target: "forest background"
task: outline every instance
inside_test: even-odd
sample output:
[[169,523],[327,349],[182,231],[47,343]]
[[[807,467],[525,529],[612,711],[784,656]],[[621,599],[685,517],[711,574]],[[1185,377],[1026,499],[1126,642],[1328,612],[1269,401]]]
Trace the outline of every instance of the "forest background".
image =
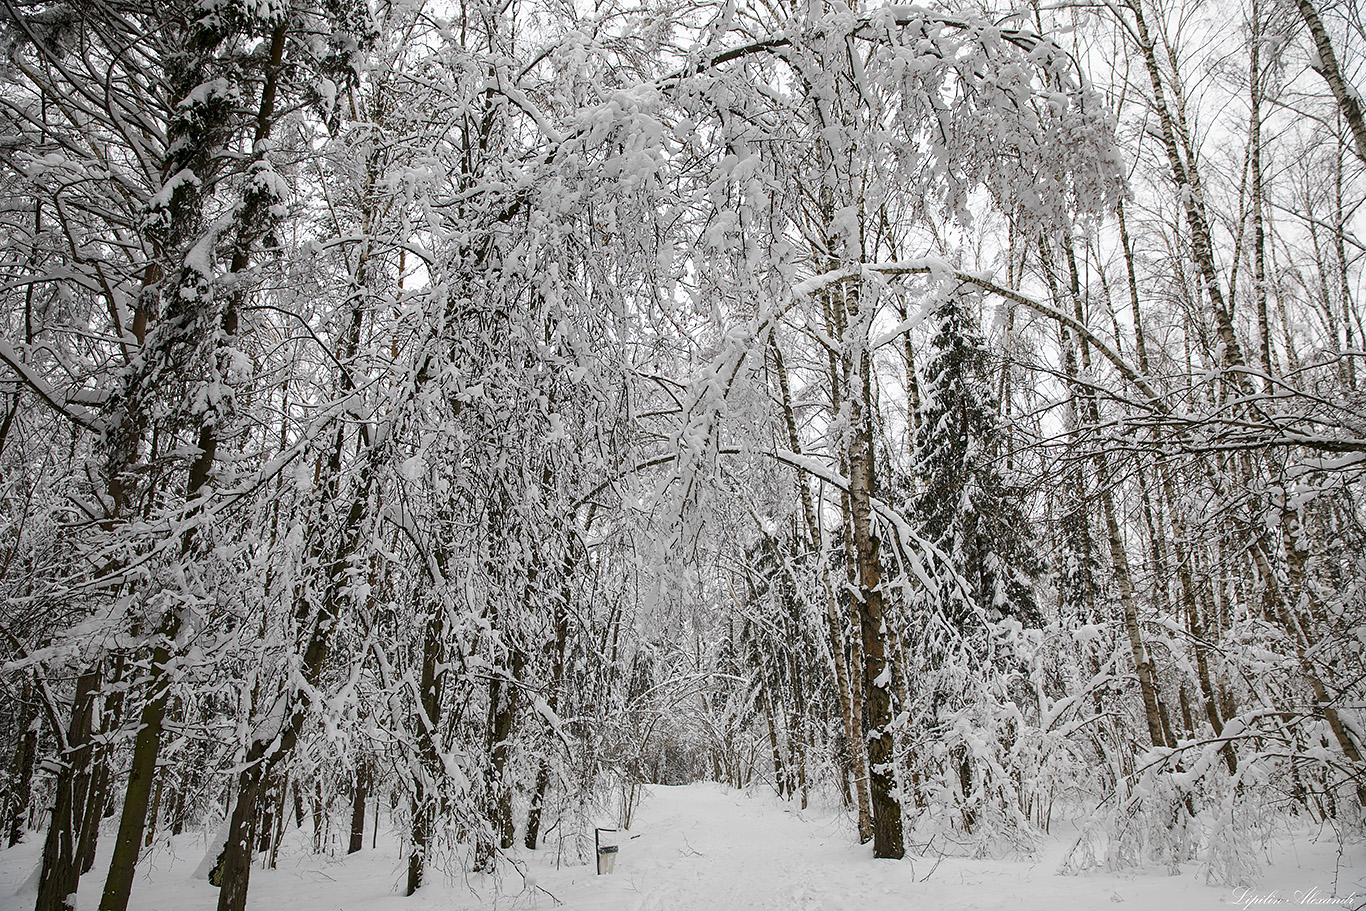
[[212,876],[224,911],[244,909],[254,856],[270,864],[286,824],[338,827],[359,851],[368,813],[385,813],[404,835],[410,894],[437,867],[493,871],[517,839],[588,856],[593,816],[607,805],[627,824],[644,783],[764,781],[803,806],[813,792],[842,795],[876,857],[896,858],[936,838],[967,854],[1028,849],[1057,817],[1085,823],[1068,869],[1202,863],[1216,880],[1246,880],[1261,837],[1296,816],[1359,838],[1366,798],[1366,591],[1361,207],[1366,151],[1360,84],[1366,38],[1356,5],[1284,0],[850,6],[837,2],[270,0],[4,0],[0,32],[0,651],[0,801],[8,844],[45,829],[37,909],[65,908],[101,837],[115,839],[100,909],[126,911],[137,865],[159,833],[223,824]]

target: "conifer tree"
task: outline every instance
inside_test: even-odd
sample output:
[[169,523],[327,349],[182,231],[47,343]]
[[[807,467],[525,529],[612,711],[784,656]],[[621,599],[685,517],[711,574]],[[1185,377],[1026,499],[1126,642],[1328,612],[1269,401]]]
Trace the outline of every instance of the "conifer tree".
[[990,379],[988,354],[975,319],[959,295],[949,295],[935,310],[936,329],[925,368],[914,454],[922,488],[915,505],[923,536],[943,552],[953,573],[941,590],[942,606],[948,621],[964,633],[1010,615],[1029,627],[1042,623],[1031,587],[1041,565],[1018,493],[1012,489],[996,465],[1004,433]]

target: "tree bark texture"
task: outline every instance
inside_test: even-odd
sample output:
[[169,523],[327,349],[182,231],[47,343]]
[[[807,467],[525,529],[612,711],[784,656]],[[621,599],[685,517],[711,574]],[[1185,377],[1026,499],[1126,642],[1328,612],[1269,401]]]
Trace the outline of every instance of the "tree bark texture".
[[99,690],[101,675],[98,666],[82,673],[77,679],[71,716],[56,782],[54,804],[49,828],[43,851],[39,887],[35,911],[75,911],[75,896],[81,871],[79,849],[90,779],[91,737],[95,701]]
[[859,579],[859,613],[864,659],[864,690],[869,722],[866,741],[873,829],[874,857],[897,859],[904,857],[903,828],[900,803],[896,797],[893,776],[893,754],[890,675],[886,657],[886,635],[879,546],[872,524],[873,465],[871,440],[861,419],[855,426],[850,449],[850,501]]

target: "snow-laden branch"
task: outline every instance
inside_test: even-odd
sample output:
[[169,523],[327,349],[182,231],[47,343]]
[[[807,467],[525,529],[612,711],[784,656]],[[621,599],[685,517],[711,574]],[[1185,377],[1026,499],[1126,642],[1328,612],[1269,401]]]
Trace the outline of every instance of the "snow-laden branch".
[[[1171,407],[1137,370],[1109,345],[1072,316],[1063,311],[996,283],[987,277],[954,268],[942,259],[928,257],[886,263],[852,266],[824,273],[793,286],[794,296],[810,296],[825,288],[842,282],[876,276],[895,277],[910,275],[929,275],[971,285],[1025,307],[1054,320],[1078,333],[1108,361],[1122,377],[1147,397],[1150,405],[1164,414],[1175,417]],[[879,337],[877,345],[886,344],[914,325],[915,320],[908,320],[896,332]]]
[[43,403],[63,417],[86,430],[98,431],[101,425],[98,416],[86,408],[73,402],[71,394],[63,395],[25,362],[8,342],[0,339],[0,359],[17,375],[21,382],[37,395]]
[[1001,39],[1026,51],[1034,51],[1046,43],[1062,57],[1062,49],[1032,29],[1006,28],[986,20],[971,20],[950,17],[924,7],[905,4],[891,4],[851,18],[847,13],[833,13],[824,17],[808,30],[796,35],[776,35],[722,50],[664,77],[658,84],[662,87],[727,63],[759,54],[769,54],[789,48],[800,41],[805,42],[838,36],[874,41],[885,39],[889,29],[920,25],[922,30],[929,26],[938,26],[959,31],[992,32]]
[[498,92],[521,108],[533,121],[551,143],[558,146],[564,143],[564,136],[526,96],[508,76],[504,67],[497,67],[495,81],[489,88]]
[[[940,584],[927,568],[921,554],[933,556],[948,566],[948,562],[935,545],[916,532],[908,520],[887,502],[876,497],[870,497],[870,503],[875,515],[893,530],[899,552],[921,584],[931,591],[939,591]],[[841,490],[849,491],[851,481],[818,459],[783,449],[776,449],[769,452],[759,452],[755,454],[769,455],[779,462],[804,472]]]

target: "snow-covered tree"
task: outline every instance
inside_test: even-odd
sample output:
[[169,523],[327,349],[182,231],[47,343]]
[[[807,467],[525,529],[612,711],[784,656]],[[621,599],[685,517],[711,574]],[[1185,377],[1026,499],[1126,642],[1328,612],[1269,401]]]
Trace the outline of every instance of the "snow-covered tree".
[[914,468],[919,489],[913,509],[924,537],[943,553],[947,571],[939,594],[948,619],[966,635],[973,635],[984,625],[1010,616],[1026,626],[1040,626],[1042,619],[1032,585],[1041,568],[1021,488],[1004,475],[1001,467],[1005,431],[1001,423],[1000,408],[991,385],[995,372],[967,297],[951,293],[933,309],[934,333],[924,363],[914,451]]
[[[1222,804],[1275,799],[1294,812],[1345,821],[1366,798],[1361,727],[1363,542],[1359,159],[1349,84],[1360,29],[1336,7],[1252,8],[1248,58],[1191,78],[1201,17],[1239,12],[1229,0],[1172,8],[1137,0],[1081,12],[731,3],[365,3],[358,0],[5,0],[0,35],[0,703],[6,823],[17,841],[35,804],[51,811],[38,905],[61,909],[92,862],[106,806],[121,819],[101,908],[123,911],[155,833],[201,823],[228,797],[228,838],[214,877],[224,911],[245,908],[253,856],[275,856],[289,794],[312,804],[316,850],[345,791],[355,846],[371,799],[386,794],[412,891],[443,865],[495,871],[515,843],[568,845],[610,800],[629,818],[646,780],[711,774],[742,785],[772,766],[782,795],[853,785],[858,837],[887,859],[903,854],[906,817],[950,809],[978,837],[1025,831],[1060,784],[1112,809],[1112,833],[1203,814],[1227,837]],[[984,332],[976,313],[1000,300],[1005,318]]]

